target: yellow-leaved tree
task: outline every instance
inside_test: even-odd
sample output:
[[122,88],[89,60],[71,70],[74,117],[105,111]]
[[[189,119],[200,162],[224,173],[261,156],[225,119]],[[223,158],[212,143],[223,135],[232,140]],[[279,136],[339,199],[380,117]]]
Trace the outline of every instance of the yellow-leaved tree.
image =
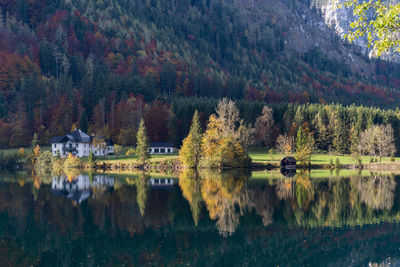
[[234,102],[225,98],[219,102],[215,116],[214,114],[210,116],[206,131],[203,138],[202,149],[202,156],[199,166],[209,168],[240,167],[249,167],[251,163],[251,159],[246,152],[243,147],[242,141],[248,139],[248,137],[243,138],[242,133],[245,132],[241,130],[244,126],[239,116],[239,112]]

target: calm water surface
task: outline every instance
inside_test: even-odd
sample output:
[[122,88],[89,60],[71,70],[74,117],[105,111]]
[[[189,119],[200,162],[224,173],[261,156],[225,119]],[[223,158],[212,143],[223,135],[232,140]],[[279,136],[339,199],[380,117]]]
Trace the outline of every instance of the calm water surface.
[[384,175],[369,175],[346,177],[311,178],[309,173],[298,174],[290,178],[277,176],[269,179],[250,178],[250,174],[229,172],[225,173],[206,171],[199,173],[188,171],[178,177],[156,176],[142,173],[130,176],[95,174],[91,175],[77,174],[62,176],[29,177],[25,174],[0,174],[0,266],[174,266],[178,265],[205,266],[355,266],[400,264],[400,210],[399,177]]

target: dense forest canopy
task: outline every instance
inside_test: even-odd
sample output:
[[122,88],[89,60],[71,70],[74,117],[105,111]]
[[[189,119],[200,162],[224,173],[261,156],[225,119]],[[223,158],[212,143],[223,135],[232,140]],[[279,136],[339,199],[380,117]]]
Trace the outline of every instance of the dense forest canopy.
[[[253,124],[262,111],[263,103],[335,103],[396,107],[399,99],[400,69],[397,64],[370,60],[357,53],[368,65],[368,70],[355,68],[344,61],[330,56],[316,45],[301,53],[290,47],[288,27],[302,19],[303,12],[317,21],[321,15],[316,7],[310,8],[311,2],[306,0],[281,1],[277,5],[274,1],[218,0],[137,0],[84,1],[68,0],[9,0],[0,2],[0,147],[29,145],[34,133],[38,133],[39,143],[48,143],[49,138],[55,135],[62,135],[76,127],[112,138],[121,145],[133,145],[140,120],[144,117],[151,141],[174,141],[178,146],[187,134],[194,110],[198,109],[203,124],[214,110],[219,98],[226,97],[237,100],[242,117]],[[283,125],[292,123],[279,118],[290,106],[275,104],[274,115],[282,130]],[[346,47],[338,38],[332,38],[332,47]],[[287,10],[284,18],[278,8]],[[354,52],[349,46],[349,54]]]

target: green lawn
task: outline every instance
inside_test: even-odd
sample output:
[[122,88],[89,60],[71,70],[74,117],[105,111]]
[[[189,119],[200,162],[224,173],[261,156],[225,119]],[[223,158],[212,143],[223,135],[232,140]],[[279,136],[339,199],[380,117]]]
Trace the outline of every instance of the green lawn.
[[[115,163],[120,162],[125,164],[138,162],[137,161],[137,157],[135,156],[122,156],[124,155],[117,156],[113,155],[115,156],[103,157],[98,157],[96,158],[98,163],[106,162],[109,163]],[[174,160],[178,158],[179,156],[177,152],[170,154],[159,154],[151,155],[151,161],[154,162],[162,161],[167,160]],[[84,162],[88,159],[87,158],[83,158]]]
[[[3,153],[4,156],[6,156],[18,153],[18,150],[20,149],[14,148],[10,149],[0,149],[0,153]],[[25,149],[25,153],[27,153],[27,148],[23,148]]]
[[[333,153],[331,154],[313,154],[311,158],[312,164],[330,164],[332,158],[334,165],[338,157],[341,164],[356,164],[358,159],[352,155],[348,155],[338,154]],[[249,154],[253,161],[254,162],[263,163],[280,164],[280,160],[286,155],[275,153],[271,153],[263,152],[259,151],[250,151]],[[361,159],[363,164],[369,163],[372,157],[367,156],[363,156],[358,158]],[[385,157],[387,158],[382,158],[382,162],[391,162],[389,157]],[[395,162],[400,162],[400,158],[395,158]]]
[[[7,149],[0,149],[0,153],[2,152],[5,156],[18,153],[18,152],[20,148],[11,148]],[[42,152],[45,151],[50,151],[51,149],[51,147],[49,146],[42,146],[40,147]],[[27,154],[31,152],[31,147],[24,147],[25,153]]]

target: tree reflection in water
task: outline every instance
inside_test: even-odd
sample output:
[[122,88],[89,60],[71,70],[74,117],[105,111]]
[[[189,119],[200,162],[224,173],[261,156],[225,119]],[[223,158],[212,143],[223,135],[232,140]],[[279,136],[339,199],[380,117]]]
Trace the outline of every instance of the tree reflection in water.
[[[258,222],[265,226],[283,224],[289,227],[331,227],[352,226],[385,222],[397,222],[400,217],[400,212],[395,204],[396,178],[386,175],[356,176],[347,178],[315,179],[309,177],[309,172],[299,173],[294,177],[268,180],[257,180],[249,179],[249,173],[234,171],[223,172],[217,171],[203,170],[198,173],[193,170],[185,170],[180,174],[179,183],[183,198],[187,200],[190,208],[188,212],[191,216],[192,226],[197,228],[202,221],[200,229],[210,222],[206,217],[211,219],[221,235],[225,237],[232,235],[238,228],[242,216],[246,216],[246,220],[257,218]],[[149,182],[150,175],[141,172],[137,178],[127,179],[117,179],[119,185],[111,191],[107,191],[102,187],[91,187],[92,207],[96,207],[93,213],[94,219],[100,225],[105,225],[109,211],[119,212],[117,217],[121,226],[125,225],[131,233],[140,232],[145,228],[171,224],[177,214],[178,192],[173,185],[169,186],[169,190],[151,189]],[[44,193],[47,189],[48,179],[44,177],[32,177],[30,191],[33,199],[37,199],[45,203]],[[70,174],[61,180],[73,185],[69,180],[75,181],[74,174]],[[19,177],[16,183],[26,187],[26,183]],[[97,175],[90,179],[91,184],[101,176]],[[131,226],[128,222],[135,222]]]
[[370,207],[376,210],[381,210],[385,209],[389,210],[392,208],[394,199],[394,194],[396,183],[394,180],[394,178],[387,175],[375,175],[368,177],[361,177],[358,181],[358,189],[360,193],[361,201]]
[[290,200],[294,199],[295,195],[295,186],[294,179],[290,178],[281,178],[283,179],[279,179],[276,184],[276,193],[279,200]]
[[144,172],[140,172],[138,177],[135,181],[136,188],[137,192],[137,203],[138,203],[141,215],[144,216],[146,207],[146,204],[149,196],[150,190],[150,186],[148,182],[150,178],[150,176],[143,171]]
[[371,212],[371,210],[391,210],[393,206],[396,183],[392,176],[376,175],[365,177],[312,180],[308,171],[299,173],[295,177],[278,179],[267,184],[255,184],[248,180],[249,174],[235,171],[224,172],[207,170],[201,170],[199,174],[193,170],[184,170],[180,176],[179,184],[185,199],[189,202],[194,222],[197,227],[201,210],[201,202],[204,200],[210,219],[216,220],[216,226],[222,236],[228,236],[235,232],[239,224],[240,217],[254,210],[261,218],[263,225],[267,226],[274,223],[274,217],[283,218],[287,225],[312,227],[325,226],[359,225],[393,220],[393,216],[385,212],[381,213]]
[[[4,266],[29,265],[50,266],[129,265],[133,266],[162,265],[220,266],[225,264],[244,266],[254,264],[255,260],[269,266],[286,265],[333,265],[346,266],[354,263],[354,258],[361,265],[366,265],[370,262],[382,262],[382,256],[391,255],[400,257],[398,242],[400,210],[397,183],[399,177],[376,175],[368,177],[357,176],[345,178],[310,178],[306,172],[292,178],[270,179],[248,179],[248,174],[229,172],[203,172],[199,174],[189,170],[181,174],[179,182],[180,191],[176,184],[165,186],[149,186],[147,174],[123,176],[95,175],[91,178],[82,174],[70,182],[68,177],[64,176],[50,181],[44,177],[21,176],[15,175],[9,178],[0,178],[0,249]],[[73,205],[68,197],[55,194],[53,190],[59,188],[74,196],[73,186],[86,191],[89,182],[92,195],[79,204]],[[40,179],[40,187],[35,186],[35,179]],[[377,251],[378,257],[370,258]]]
[[181,189],[183,197],[189,202],[190,208],[192,213],[193,221],[197,227],[200,217],[202,208],[202,200],[201,189],[200,178],[198,172],[192,169],[186,169],[182,171],[179,177],[179,185]]
[[200,171],[201,192],[211,219],[216,221],[216,226],[220,233],[222,235],[226,237],[234,233],[239,223],[239,217],[241,216],[252,207],[248,193],[245,184],[249,177],[249,173],[233,170],[224,172],[213,170],[205,169]]

